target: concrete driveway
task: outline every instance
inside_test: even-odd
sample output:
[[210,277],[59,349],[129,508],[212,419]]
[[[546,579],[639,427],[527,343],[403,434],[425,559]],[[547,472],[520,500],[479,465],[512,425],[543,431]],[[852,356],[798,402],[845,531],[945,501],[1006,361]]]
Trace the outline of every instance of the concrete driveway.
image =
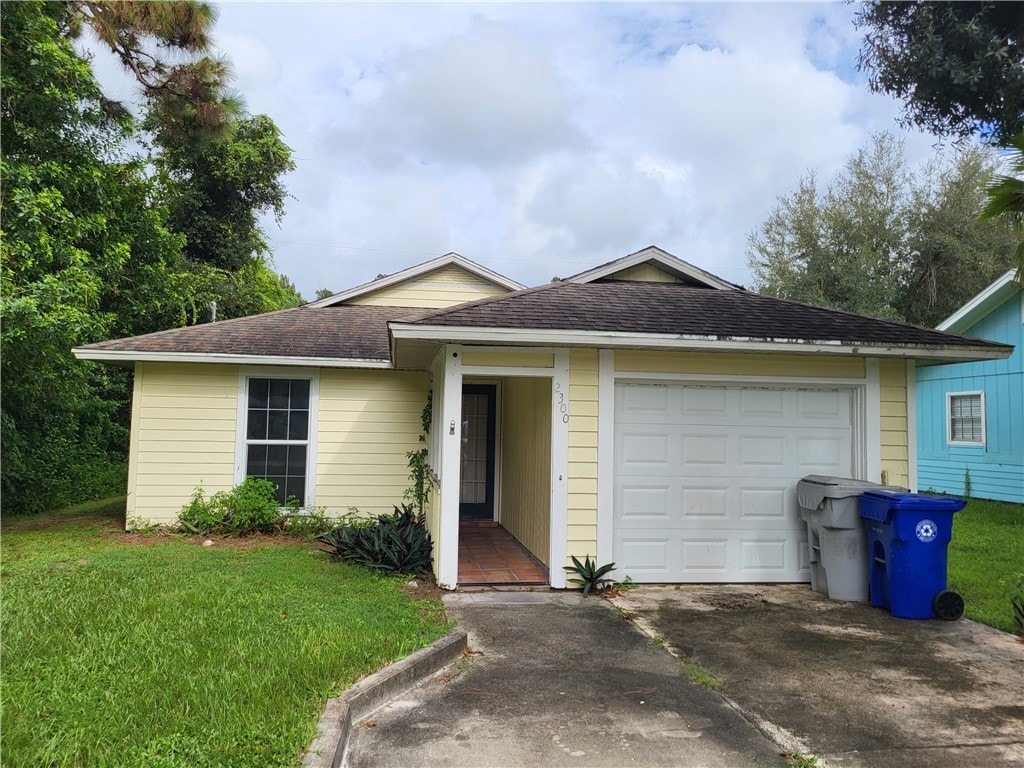
[[452,594],[445,601],[450,613],[469,634],[469,647],[477,652],[457,668],[431,678],[352,727],[345,764],[355,767],[505,766],[785,766],[778,747],[718,695],[685,679],[676,660],[599,598],[581,599],[578,594],[513,593]]
[[831,602],[804,585],[718,586],[644,587],[623,594],[613,602],[653,636],[661,638],[680,659],[691,661],[723,681],[723,696],[768,731],[781,726],[775,737],[799,751],[821,755],[829,766],[902,766],[1024,766],[1024,645],[1012,636],[964,619],[957,622],[901,620],[866,604]]

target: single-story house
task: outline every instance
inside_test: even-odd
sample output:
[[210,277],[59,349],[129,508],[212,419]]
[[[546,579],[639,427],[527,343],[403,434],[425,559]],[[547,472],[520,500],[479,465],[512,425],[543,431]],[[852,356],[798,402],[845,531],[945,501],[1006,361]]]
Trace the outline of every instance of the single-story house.
[[653,246],[565,279],[528,289],[453,253],[295,309],[93,344],[74,350],[79,358],[135,367],[128,491],[128,516],[170,524],[197,486],[209,492],[230,488],[250,475],[270,477],[285,494],[336,515],[354,506],[366,513],[388,513],[410,485],[406,454],[421,447],[421,414],[430,398],[429,463],[435,483],[425,520],[433,536],[437,583],[452,589],[458,586],[460,519],[496,520],[546,567],[550,586],[565,587],[567,557],[589,555],[638,582],[808,582],[807,536],[796,507],[794,483],[806,474],[833,474],[914,487],[915,366],[1004,359],[1011,346],[771,298],[747,291]]
[[1016,278],[1016,270],[1009,270],[938,326],[939,330],[994,340],[1016,348],[1010,357],[920,368],[916,371],[917,393],[918,470],[920,488],[958,495],[965,494],[968,477],[970,496],[1024,503],[1024,331],[1024,292]]

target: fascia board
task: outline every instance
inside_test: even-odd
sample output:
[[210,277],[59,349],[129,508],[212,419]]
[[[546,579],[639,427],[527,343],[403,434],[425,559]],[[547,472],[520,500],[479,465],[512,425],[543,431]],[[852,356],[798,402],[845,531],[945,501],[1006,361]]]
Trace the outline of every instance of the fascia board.
[[71,350],[77,359],[112,363],[151,362],[206,363],[293,366],[300,367],[355,368],[392,369],[393,365],[389,360],[371,359],[256,355],[217,353],[160,352],[149,352],[79,348],[75,348]]
[[961,332],[971,327],[1000,305],[1020,288],[1015,284],[1016,270],[1012,268],[1004,274],[951,315],[936,326],[938,330],[954,332]]
[[361,295],[367,294],[386,288],[446,266],[455,265],[512,291],[522,290],[526,286],[475,263],[456,253],[450,253],[417,265],[413,266],[379,279],[371,281],[307,304],[306,307],[317,308],[328,307]]
[[393,340],[416,339],[426,341],[543,344],[553,346],[586,346],[616,348],[640,348],[689,350],[844,355],[927,358],[957,361],[1004,359],[1012,353],[1012,347],[929,347],[925,346],[853,343],[823,340],[726,338],[680,334],[676,335],[596,331],[549,330],[543,329],[516,330],[497,328],[474,328],[391,323],[390,327]]

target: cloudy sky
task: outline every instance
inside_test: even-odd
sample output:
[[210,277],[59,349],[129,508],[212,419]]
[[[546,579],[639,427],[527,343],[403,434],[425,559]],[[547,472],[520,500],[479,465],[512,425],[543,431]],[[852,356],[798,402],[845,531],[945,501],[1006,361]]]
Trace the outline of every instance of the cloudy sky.
[[901,131],[893,124],[899,105],[887,97],[871,95],[855,66],[859,36],[852,23],[855,7],[839,3],[658,4],[221,2],[215,35],[219,48],[234,64],[236,86],[251,112],[271,115],[294,152],[297,169],[285,179],[291,196],[281,228],[268,221],[276,268],[290,277],[308,300],[322,286],[338,291],[453,250],[529,286],[568,275],[653,244],[733,282],[748,283],[745,238],[806,172],[815,168],[825,179],[876,130],[893,130],[906,136],[909,157],[924,160],[934,139]]

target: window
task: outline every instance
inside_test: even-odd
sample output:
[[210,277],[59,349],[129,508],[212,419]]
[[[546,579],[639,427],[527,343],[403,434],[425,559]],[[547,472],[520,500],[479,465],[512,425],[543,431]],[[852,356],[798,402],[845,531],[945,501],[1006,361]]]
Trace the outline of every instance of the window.
[[984,396],[983,392],[962,392],[947,394],[947,428],[948,442],[981,445],[985,443]]
[[243,396],[244,410],[244,437],[241,460],[241,479],[248,477],[266,478],[277,486],[277,499],[282,506],[293,496],[302,507],[310,503],[310,468],[312,464],[312,435],[316,380],[307,378],[282,378],[249,376],[244,378]]

